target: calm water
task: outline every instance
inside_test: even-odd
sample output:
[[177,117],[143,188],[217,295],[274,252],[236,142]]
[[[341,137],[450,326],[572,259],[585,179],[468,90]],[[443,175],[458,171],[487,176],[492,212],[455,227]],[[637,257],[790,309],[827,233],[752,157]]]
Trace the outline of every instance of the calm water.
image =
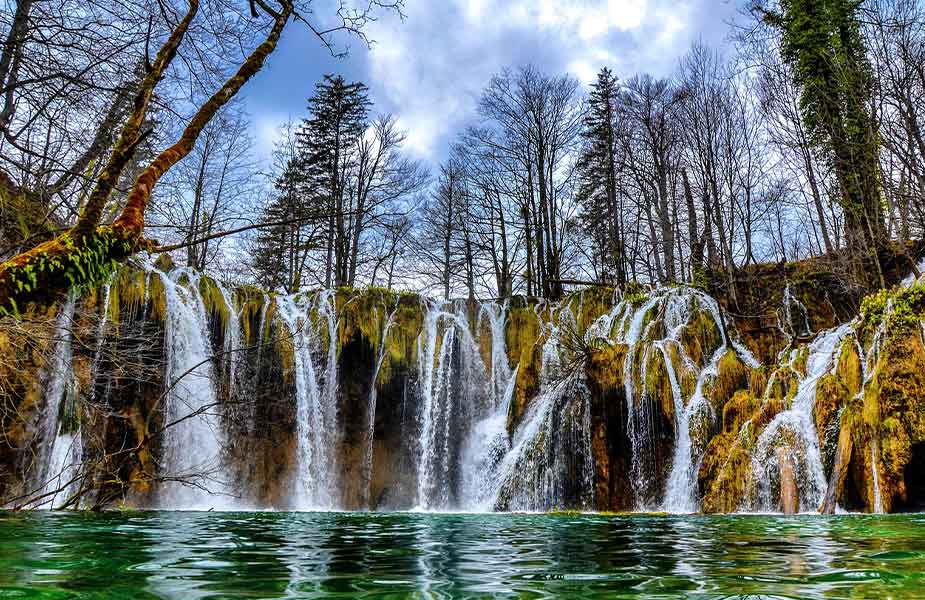
[[29,514],[0,513],[0,598],[573,598],[703,598],[740,597],[925,598],[925,516],[798,518],[744,516],[720,517],[368,514],[200,513]]

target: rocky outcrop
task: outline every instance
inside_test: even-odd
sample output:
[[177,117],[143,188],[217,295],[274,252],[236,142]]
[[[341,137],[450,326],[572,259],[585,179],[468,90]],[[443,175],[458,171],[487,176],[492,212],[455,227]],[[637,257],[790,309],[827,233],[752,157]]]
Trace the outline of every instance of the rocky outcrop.
[[[73,359],[65,387],[49,385],[60,325],[60,305],[0,328],[0,428],[0,498],[14,508],[47,489],[47,465],[59,439],[79,440],[80,474],[50,501],[54,506],[163,506],[166,492],[179,479],[194,489],[222,484],[228,507],[303,508],[324,497],[331,508],[356,509],[410,508],[655,510],[721,512],[764,510],[786,512],[843,509],[890,512],[920,509],[925,501],[925,330],[925,284],[914,283],[867,299],[859,316],[848,322],[831,293],[814,302],[807,279],[792,282],[777,294],[784,305],[760,318],[743,318],[699,290],[677,287],[620,296],[603,287],[576,293],[555,304],[519,297],[504,303],[445,303],[379,289],[314,292],[285,296],[244,286],[232,288],[207,277],[164,265],[120,269],[107,286],[81,294],[69,326]],[[198,431],[187,426],[203,417],[223,442],[210,472],[175,473],[177,447],[195,456]],[[204,366],[176,360],[187,348],[176,329],[185,310],[185,327],[200,328],[206,347]],[[205,393],[211,403],[177,411]],[[189,384],[196,393],[176,392]]]

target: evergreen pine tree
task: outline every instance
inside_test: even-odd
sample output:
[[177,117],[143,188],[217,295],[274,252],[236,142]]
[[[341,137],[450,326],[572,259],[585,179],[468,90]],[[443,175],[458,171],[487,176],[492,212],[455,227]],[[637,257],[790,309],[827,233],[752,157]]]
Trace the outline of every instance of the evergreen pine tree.
[[367,87],[359,82],[348,83],[340,76],[326,75],[316,86],[315,94],[309,99],[309,117],[304,120],[297,134],[303,161],[305,184],[315,192],[315,200],[328,217],[326,232],[325,286],[346,285],[348,281],[348,262],[350,222],[351,215],[345,204],[346,182],[353,164],[355,147],[368,125],[369,100]]
[[617,119],[620,90],[617,79],[606,66],[599,72],[597,80],[590,91],[582,135],[584,145],[579,160],[581,183],[579,197],[583,207],[583,219],[588,233],[594,242],[601,276],[622,286],[626,281],[623,253],[623,245],[617,189]]
[[268,289],[283,288],[293,292],[302,285],[304,271],[309,251],[318,244],[312,233],[317,229],[312,223],[317,214],[310,200],[310,191],[306,186],[304,166],[298,157],[292,157],[288,162],[284,171],[275,183],[275,195],[264,209],[263,221],[272,225],[259,230],[254,250],[253,263],[259,284]]

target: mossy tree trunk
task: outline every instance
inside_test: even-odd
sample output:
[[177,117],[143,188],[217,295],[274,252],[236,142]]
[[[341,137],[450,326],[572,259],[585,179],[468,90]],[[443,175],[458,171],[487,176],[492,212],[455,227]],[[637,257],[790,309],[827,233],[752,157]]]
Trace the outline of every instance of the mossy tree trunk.
[[[273,23],[263,42],[247,57],[233,76],[198,109],[177,141],[157,156],[139,176],[129,194],[125,207],[112,225],[101,225],[103,211],[118,180],[138,145],[146,135],[142,128],[154,90],[172,61],[199,7],[199,0],[189,0],[187,12],[174,28],[150,65],[135,94],[132,110],[119,135],[108,163],[101,174],[76,225],[69,231],[16,256],[0,265],[0,314],[19,314],[19,308],[30,302],[49,301],[71,287],[96,284],[119,263],[139,251],[153,248],[156,244],[144,238],[145,212],[155,186],[163,175],[192,150],[202,130],[222,107],[230,101],[247,81],[261,69],[266,59],[275,48],[282,32],[293,13],[292,0],[281,0],[279,12],[262,2],[258,5],[273,18]],[[7,193],[18,193],[11,185]]]

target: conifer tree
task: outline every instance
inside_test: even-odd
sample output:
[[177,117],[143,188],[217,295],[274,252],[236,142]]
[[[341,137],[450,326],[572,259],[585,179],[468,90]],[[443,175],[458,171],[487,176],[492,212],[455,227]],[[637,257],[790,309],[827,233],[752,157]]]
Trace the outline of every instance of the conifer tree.
[[259,284],[268,289],[284,288],[289,291],[296,291],[303,283],[303,277],[310,250],[317,247],[318,215],[317,208],[313,206],[311,190],[306,186],[305,167],[297,156],[288,161],[285,169],[275,183],[275,194],[264,210],[263,221],[270,225],[260,229],[253,252],[253,265]]
[[325,75],[322,81],[317,84],[315,94],[308,100],[309,117],[304,120],[297,134],[302,156],[303,177],[308,188],[316,191],[318,201],[328,217],[325,235],[325,285],[347,285],[349,281],[350,212],[345,205],[348,178],[354,165],[356,144],[368,126],[369,99],[367,86],[359,82],[348,83],[342,76]]
[[618,80],[606,66],[600,72],[590,91],[582,131],[583,147],[579,162],[581,178],[580,198],[583,206],[583,219],[587,230],[596,247],[602,279],[611,280],[621,286],[626,283],[621,216],[622,210],[618,203],[617,176],[617,158],[616,154],[618,107],[620,91]]

